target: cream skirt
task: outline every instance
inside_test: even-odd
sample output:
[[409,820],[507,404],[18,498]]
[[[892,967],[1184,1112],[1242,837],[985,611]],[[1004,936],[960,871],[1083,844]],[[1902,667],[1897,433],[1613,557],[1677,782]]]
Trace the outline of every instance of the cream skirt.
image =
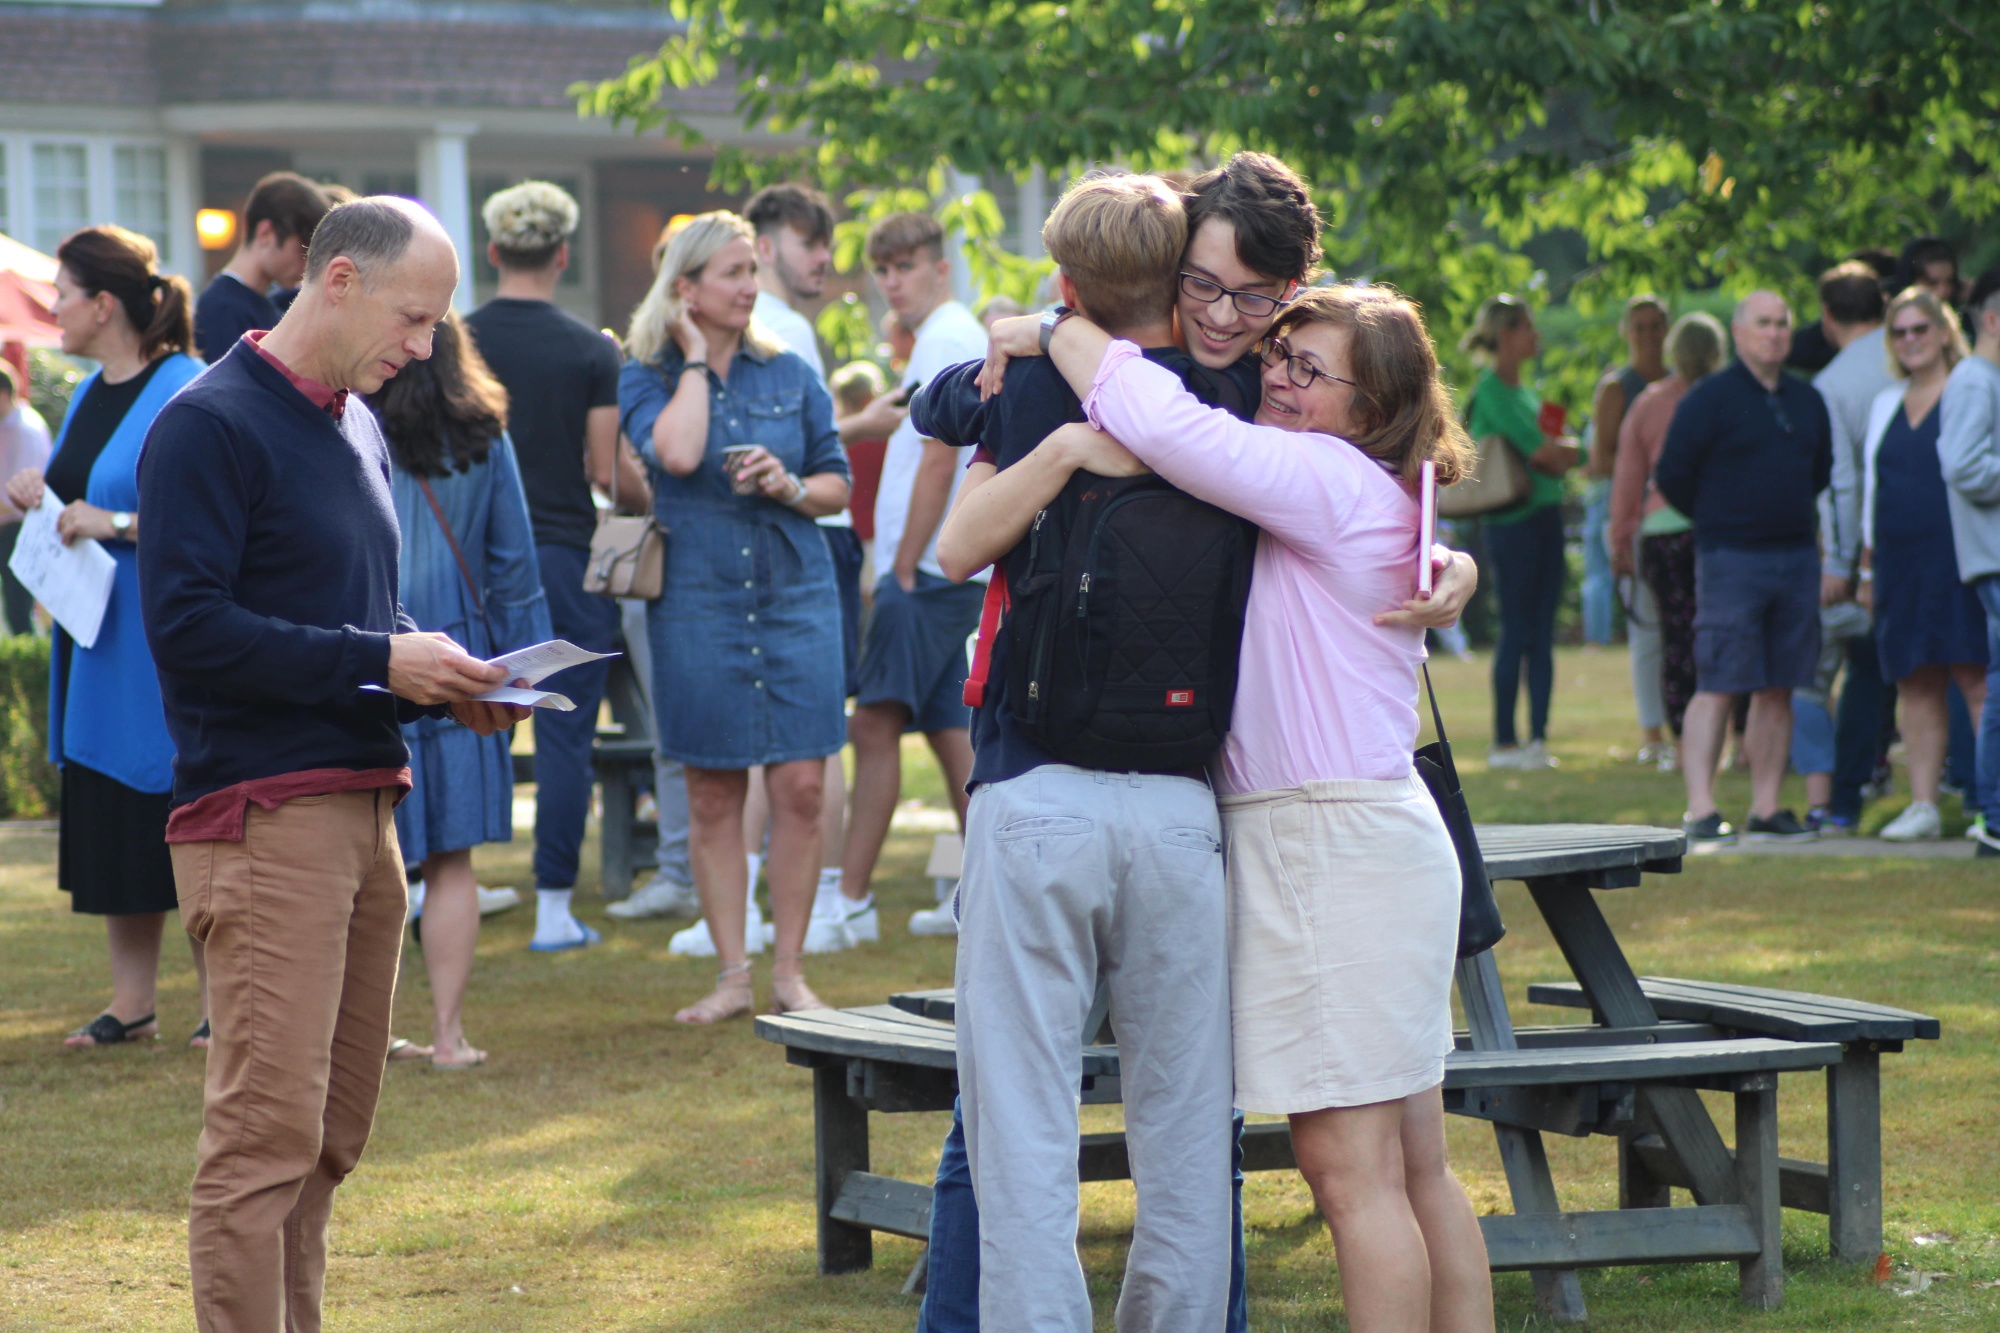
[[1450,1000],[1460,902],[1459,870],[1450,837],[1427,789],[1414,773],[1405,779],[1309,781],[1304,787],[1222,797],[1220,802],[1226,847],[1231,931],[1231,986],[1236,1096],[1242,1109],[1265,1113],[1294,1113],[1396,1100],[1439,1084],[1452,1042]]

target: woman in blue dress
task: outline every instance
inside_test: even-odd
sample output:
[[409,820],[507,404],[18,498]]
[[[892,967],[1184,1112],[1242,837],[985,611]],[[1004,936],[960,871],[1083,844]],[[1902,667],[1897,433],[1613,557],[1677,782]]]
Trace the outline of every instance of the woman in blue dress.
[[1888,840],[1909,841],[1936,839],[1942,831],[1937,802],[1948,739],[1948,685],[1957,682],[1973,718],[1981,716],[1988,658],[1987,619],[1974,590],[1960,581],[1938,449],[1941,395],[1951,368],[1968,353],[1955,316],[1927,289],[1912,286],[1890,302],[1885,320],[1890,369],[1900,382],[1883,391],[1874,402],[1866,443],[1864,549],[1860,585],[1864,602],[1871,599],[1883,676],[1898,683],[1899,714],[1914,799],[1880,834]]
[[649,613],[660,752],[686,766],[691,826],[691,868],[721,966],[715,991],[675,1016],[682,1023],[712,1023],[751,1012],[754,1002],[744,931],[748,891],[742,820],[749,767],[764,765],[771,809],[767,873],[775,925],[772,1008],[776,1013],[823,1006],[802,978],[803,945],[818,875],[824,762],[845,740],[840,608],[833,568],[815,519],[845,507],[850,473],[834,427],[831,397],[806,362],[751,320],[757,293],[752,227],[734,213],[714,212],[691,219],[667,242],[653,285],[633,316],[620,385],[621,425],[652,470],[657,515],[668,531],[663,594]]
[[[62,770],[57,879],[75,911],[105,918],[113,987],[109,1007],[65,1039],[75,1049],[157,1037],[157,975],[166,917],[178,904],[166,839],[174,750],[140,613],[136,551],[145,525],[138,504],[137,466],[146,433],[165,402],[203,370],[192,356],[191,298],[185,279],[159,274],[154,243],[121,227],[99,226],[78,231],[59,246],[54,312],[64,352],[100,363],[74,394],[46,470],[26,469],[7,480],[7,496],[23,512],[37,507],[47,491],[63,506],[57,530],[64,543],[94,538],[116,563],[114,582],[99,628],[87,647],[58,625],[53,635],[50,681],[49,759]],[[188,1044],[209,1045],[204,982],[203,1017]],[[189,937],[199,979],[203,977],[203,945]]]
[[[435,330],[431,358],[410,363],[371,399],[392,449],[392,492],[402,536],[399,570],[401,603],[421,629],[444,634],[482,660],[552,638],[517,461],[505,430],[507,398],[453,312]],[[413,788],[396,810],[397,832],[405,862],[422,866],[426,897],[419,927],[434,1005],[432,1067],[463,1070],[486,1060],[464,1037],[462,1010],[480,922],[471,849],[512,839],[513,775],[507,732],[481,737],[448,718],[426,718],[402,727],[411,755]]]

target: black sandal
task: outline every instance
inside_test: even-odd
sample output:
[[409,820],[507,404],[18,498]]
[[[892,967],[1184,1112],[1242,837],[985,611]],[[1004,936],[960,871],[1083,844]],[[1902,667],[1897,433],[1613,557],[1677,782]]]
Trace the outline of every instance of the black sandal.
[[105,1046],[122,1043],[134,1039],[131,1035],[134,1031],[156,1022],[156,1014],[151,1013],[130,1023],[123,1023],[107,1011],[101,1014],[85,1026],[69,1034],[71,1038],[85,1036],[92,1038],[92,1046]]
[[209,1018],[205,1018],[200,1025],[190,1036],[187,1043],[190,1049],[196,1049],[207,1050],[208,1046],[197,1046],[196,1042],[212,1042],[212,1032]]

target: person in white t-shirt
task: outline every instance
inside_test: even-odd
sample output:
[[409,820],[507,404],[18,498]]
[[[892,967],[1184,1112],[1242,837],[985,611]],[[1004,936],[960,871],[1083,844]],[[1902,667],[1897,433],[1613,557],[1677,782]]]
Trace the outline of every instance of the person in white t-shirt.
[[[968,710],[962,700],[967,664],[965,643],[977,626],[985,588],[978,582],[953,584],[936,563],[936,533],[964,474],[956,449],[921,437],[906,419],[889,435],[875,507],[875,552],[878,575],[848,734],[855,750],[855,773],[841,891],[852,919],[874,919],[870,880],[901,792],[900,740],[905,731],[922,731],[935,753],[962,830],[971,757]],[[926,213],[893,214],[873,224],[865,248],[870,270],[885,301],[904,325],[915,330],[915,345],[899,385],[902,400],[948,366],[985,356],[986,332],[966,306],[952,298],[951,267],[941,226]]]

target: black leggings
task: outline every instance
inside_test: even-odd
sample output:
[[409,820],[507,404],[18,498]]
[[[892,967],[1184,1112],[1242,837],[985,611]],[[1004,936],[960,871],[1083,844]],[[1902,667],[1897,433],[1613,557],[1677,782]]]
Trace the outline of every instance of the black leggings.
[[1694,653],[1695,587],[1695,555],[1692,531],[1642,537],[1640,549],[1640,573],[1654,593],[1659,618],[1662,647],[1662,700],[1673,735],[1681,735],[1685,711],[1695,692],[1696,677]]

